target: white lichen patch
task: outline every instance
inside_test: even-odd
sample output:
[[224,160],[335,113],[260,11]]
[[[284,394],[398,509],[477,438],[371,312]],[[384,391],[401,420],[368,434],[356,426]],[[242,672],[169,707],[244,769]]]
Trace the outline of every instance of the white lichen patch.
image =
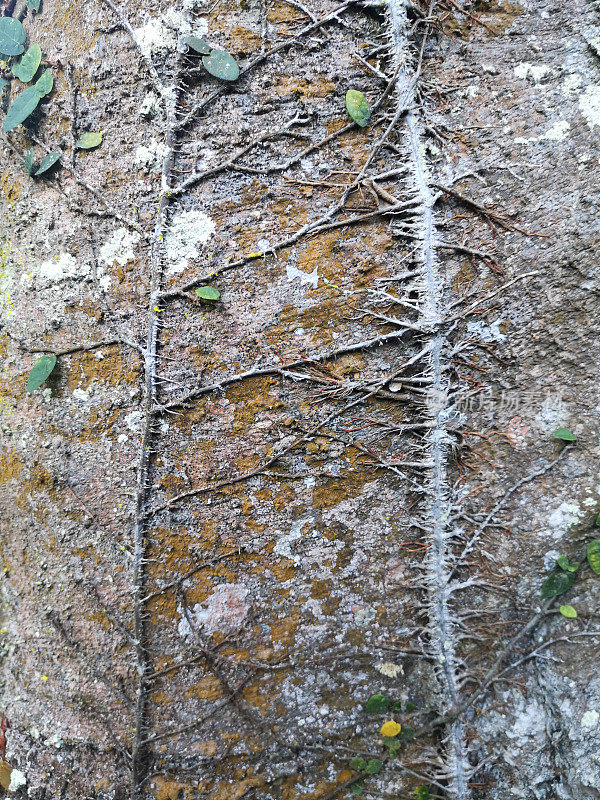
[[318,284],[318,274],[317,267],[310,273],[303,272],[292,265],[286,265],[286,273],[289,282],[295,279],[299,279],[302,284],[308,284],[316,288]]
[[390,678],[395,678],[404,674],[403,666],[389,662],[382,662],[375,665],[375,669],[376,669],[383,675]]
[[579,107],[589,126],[592,127],[596,125],[600,125],[600,85],[589,85],[582,94],[579,95]]
[[138,146],[136,150],[134,162],[136,166],[147,171],[160,171],[163,161],[167,153],[167,147],[163,144],[153,139],[148,146],[142,145]]
[[577,504],[565,501],[556,509],[551,513],[548,521],[551,528],[551,533],[555,539],[561,538],[568,533],[569,529],[578,524],[585,516],[587,512]]
[[198,246],[206,243],[212,236],[217,228],[211,218],[203,212],[198,210],[191,210],[175,214],[171,221],[165,237],[165,247],[167,259],[169,263],[167,274],[171,275],[183,271],[193,259],[197,258],[200,254]]
[[116,230],[112,235],[101,247],[99,253],[100,263],[107,267],[117,264],[123,266],[134,259],[135,255],[134,251],[134,247],[140,238],[140,234],[122,227]]
[[17,769],[12,769],[10,777],[10,783],[8,787],[7,791],[12,793],[16,792],[27,784],[27,779],[24,773]]
[[192,34],[196,36],[204,36],[209,29],[205,19],[195,21],[194,25],[188,20],[183,12],[171,7],[159,18],[149,17],[142,26],[135,28],[134,32],[138,43],[143,53],[148,57],[165,50],[173,50],[177,47],[178,36]]
[[522,137],[516,137],[514,141],[517,144],[532,144],[544,141],[554,141],[556,142],[565,140],[568,136],[570,131],[570,123],[566,120],[560,120],[555,122],[547,132],[537,137],[526,138]]
[[146,117],[154,117],[159,112],[161,99],[157,92],[151,90],[146,94],[138,111],[139,116]]
[[539,83],[543,77],[550,72],[550,67],[542,64],[536,65],[526,62],[521,62],[514,67],[514,72],[517,78],[525,79],[530,76],[535,83]]
[[581,726],[585,728],[589,728],[596,727],[600,719],[600,714],[595,710],[589,710],[584,713],[581,719]]
[[486,325],[480,321],[474,322],[469,322],[467,326],[468,332],[475,335],[484,342],[491,342],[495,341],[501,343],[506,339],[506,335],[501,333],[499,327],[502,321],[498,320],[488,325]]
[[41,276],[51,281],[55,281],[62,280],[66,278],[85,277],[89,272],[89,266],[80,267],[76,259],[69,252],[63,252],[46,261],[42,262],[39,266],[38,271]]
[[[217,586],[211,596],[202,604],[196,604],[188,612],[195,628],[206,634],[211,634],[217,631],[224,632],[236,631],[242,624],[250,609],[247,599],[249,592],[245,585],[238,583],[230,583]],[[181,636],[188,636],[192,634],[191,628],[182,608],[177,608],[181,618],[178,627],[178,631]]]

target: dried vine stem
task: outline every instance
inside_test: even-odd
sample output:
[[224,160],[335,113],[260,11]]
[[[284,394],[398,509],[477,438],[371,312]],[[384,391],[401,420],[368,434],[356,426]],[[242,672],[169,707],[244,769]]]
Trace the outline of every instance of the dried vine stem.
[[[449,382],[449,344],[447,331],[441,323],[444,317],[445,281],[438,257],[440,241],[434,216],[435,195],[428,181],[422,145],[425,126],[417,112],[409,110],[405,118],[405,146],[410,157],[412,182],[419,201],[419,241],[415,256],[422,279],[421,317],[427,325],[435,327],[430,344],[431,393],[435,401],[430,407],[431,427],[427,433],[428,458],[432,463],[427,476],[427,492],[423,523],[429,530],[429,548],[426,555],[425,584],[428,596],[429,621],[427,627],[429,645],[438,667],[438,676],[444,705],[448,710],[460,705],[460,680],[456,646],[457,640],[449,592],[452,532],[447,522],[451,511],[449,481],[447,476],[449,443],[448,420],[451,413],[451,388]],[[416,67],[411,71],[408,33],[410,27],[405,0],[387,0],[393,56],[398,70],[396,92],[399,112],[418,104],[417,89],[427,31],[426,27]],[[444,758],[450,794],[458,800],[467,800],[470,794],[467,784],[470,770],[462,721],[458,717],[448,722],[443,739],[445,746]],[[430,18],[433,1],[428,9]],[[400,119],[397,111],[393,120]]]

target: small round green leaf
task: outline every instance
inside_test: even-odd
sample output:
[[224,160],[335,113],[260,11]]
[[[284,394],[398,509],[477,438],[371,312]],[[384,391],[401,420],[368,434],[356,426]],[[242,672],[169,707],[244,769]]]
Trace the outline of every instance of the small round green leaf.
[[239,75],[239,68],[234,58],[227,51],[212,50],[209,55],[204,55],[202,59],[203,65],[210,74],[219,79],[229,81],[233,81],[237,79]]
[[46,172],[52,168],[59,160],[62,154],[61,151],[54,151],[47,154],[41,162],[38,168],[33,175],[38,176]]
[[371,115],[371,108],[363,93],[357,90],[349,89],[346,94],[346,107],[349,115],[360,127],[365,127]]
[[189,48],[202,55],[208,55],[211,53],[212,49],[203,39],[193,36],[186,36],[183,41]]
[[40,95],[35,86],[26,88],[20,95],[18,95],[9,107],[6,117],[3,124],[3,130],[7,133],[30,116],[36,108],[41,99]]
[[364,782],[360,781],[350,786],[350,790],[351,794],[358,797],[362,795],[364,788]]
[[389,698],[382,694],[375,694],[366,702],[365,710],[369,713],[385,713],[388,709],[390,702]]
[[559,428],[553,434],[554,438],[558,439],[563,441],[572,442],[576,441],[577,437],[571,432],[565,428]]
[[203,286],[196,289],[196,295],[201,299],[211,301],[218,301],[220,298],[220,294],[219,290],[209,286]]
[[45,96],[51,92],[53,87],[53,79],[52,74],[49,70],[45,70],[35,83],[34,86],[40,97],[41,98]]
[[559,607],[559,612],[565,617],[569,619],[575,619],[578,615],[576,610],[573,606],[569,605],[563,605]]
[[572,587],[575,580],[575,572],[555,571],[543,582],[541,589],[541,598],[546,599],[564,594]]
[[83,134],[76,143],[76,147],[80,149],[91,149],[96,147],[100,145],[102,141],[102,133],[94,132],[88,132]]
[[38,69],[41,62],[42,54],[41,48],[37,44],[33,44],[12,68],[12,74],[24,83],[30,82],[33,78]]
[[27,392],[30,393],[34,391],[44,383],[55,367],[57,360],[56,356],[52,355],[53,356],[44,356],[38,360],[32,369],[28,377],[27,386]]
[[414,793],[417,800],[429,800],[430,796],[430,791],[429,787],[425,785],[421,785],[415,789]]
[[587,559],[590,567],[596,574],[600,574],[600,540],[593,540],[588,544],[587,551]]
[[381,769],[383,765],[382,762],[376,759],[371,759],[367,764],[364,770],[367,774],[377,774]]
[[364,758],[360,757],[355,757],[350,762],[350,769],[358,771],[362,771],[366,768],[367,764]]
[[6,55],[13,56],[22,54],[25,50],[24,45],[26,38],[26,33],[20,21],[12,17],[0,17],[0,52]]

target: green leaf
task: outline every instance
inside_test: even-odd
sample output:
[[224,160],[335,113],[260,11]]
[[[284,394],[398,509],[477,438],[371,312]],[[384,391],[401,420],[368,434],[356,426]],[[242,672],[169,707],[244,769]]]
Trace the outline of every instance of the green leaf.
[[389,710],[390,710],[390,713],[401,712],[402,710],[402,703],[399,701],[395,701],[392,705]]
[[18,95],[9,107],[3,126],[3,131],[8,132],[20,124],[32,114],[40,101],[40,94],[34,86],[26,88],[20,95]]
[[11,17],[0,17],[0,52],[6,55],[10,56],[21,55],[24,51],[24,45],[26,38],[26,33],[20,21]]
[[102,141],[102,133],[94,132],[88,132],[83,134],[76,143],[75,146],[80,149],[91,149],[96,147],[100,145]]
[[596,574],[600,574],[600,540],[593,540],[588,544],[587,551],[587,559],[590,567]]
[[406,713],[410,713],[416,709],[416,708],[415,704],[410,701],[408,701],[406,705],[405,710]]
[[397,736],[396,738],[386,741],[386,745],[387,745],[390,757],[393,758],[397,755],[398,751],[402,748],[402,743]]
[[41,0],[27,0],[27,8],[30,10],[38,12],[40,8],[40,4]]
[[37,44],[33,44],[12,68],[12,74],[24,83],[30,82],[33,78],[38,69],[41,62],[42,54],[41,48]]
[[553,434],[554,438],[569,442],[574,442],[578,438],[566,428],[559,428]]
[[227,51],[212,50],[209,55],[204,55],[202,59],[203,65],[210,74],[222,80],[233,81],[237,79],[239,75],[239,68],[234,58]]
[[28,175],[30,176],[33,168],[33,148],[30,148],[24,157],[24,165]]
[[598,514],[595,521],[595,525],[598,527],[600,527],[600,513],[598,513]]
[[383,694],[375,694],[366,702],[365,710],[369,713],[383,713],[387,711],[391,700]]
[[220,294],[219,290],[209,286],[203,286],[196,289],[196,295],[201,299],[211,301],[218,301],[220,298]]
[[367,764],[364,758],[360,757],[354,757],[350,762],[350,769],[358,771],[362,771],[366,768]]
[[57,360],[56,356],[52,355],[53,356],[44,356],[38,360],[32,369],[28,377],[27,384],[27,392],[30,393],[34,391],[44,383],[55,367]]
[[58,162],[62,154],[62,151],[54,151],[47,154],[41,162],[38,168],[34,174],[36,177],[46,172]]
[[403,726],[401,732],[399,733],[397,738],[400,740],[412,739],[416,733],[415,729],[411,727]]
[[360,127],[365,127],[371,115],[371,108],[363,93],[357,90],[349,89],[346,94],[346,107],[349,115]]
[[383,765],[381,761],[376,759],[370,759],[364,770],[368,774],[377,774],[381,769]]
[[429,787],[425,786],[426,785],[421,785],[415,789],[414,793],[417,800],[429,800],[430,796],[430,792]]
[[364,789],[364,782],[360,781],[350,786],[350,791],[352,795],[357,796],[361,796]]
[[574,572],[555,571],[543,582],[541,589],[541,598],[546,599],[561,595],[568,591],[573,585],[576,577]]
[[569,562],[568,556],[564,555],[561,555],[556,562],[561,569],[568,572],[576,572],[580,565],[580,562],[574,562],[571,565]]
[[573,606],[569,605],[563,605],[559,607],[559,612],[565,617],[569,619],[575,619],[578,615],[576,610]]
[[53,80],[52,73],[47,68],[38,79],[34,85],[34,87],[38,93],[41,98],[45,96],[51,92],[53,87]]
[[186,36],[183,41],[186,45],[193,50],[198,53],[204,55],[209,55],[212,49],[203,39],[193,36]]

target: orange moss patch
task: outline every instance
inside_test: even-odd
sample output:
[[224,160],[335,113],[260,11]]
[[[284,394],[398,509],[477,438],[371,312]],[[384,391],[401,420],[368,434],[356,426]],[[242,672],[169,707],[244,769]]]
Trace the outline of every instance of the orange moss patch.
[[323,98],[335,92],[336,88],[335,84],[324,77],[320,76],[311,81],[295,76],[280,76],[274,93],[281,97],[286,97],[296,93],[299,97],[314,98]]

